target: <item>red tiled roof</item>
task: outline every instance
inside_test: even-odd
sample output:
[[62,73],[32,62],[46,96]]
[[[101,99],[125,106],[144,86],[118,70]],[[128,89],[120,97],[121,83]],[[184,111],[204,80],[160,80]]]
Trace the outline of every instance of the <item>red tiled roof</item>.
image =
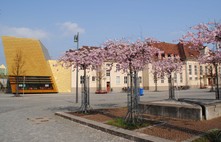
[[187,45],[183,46],[185,45],[178,43],[179,44],[174,44],[163,42],[158,43],[154,44],[154,48],[155,47],[161,50],[162,52],[163,50],[165,54],[171,54],[181,56],[179,57],[183,60],[190,59],[196,59],[199,55],[199,51],[189,48],[189,46]]
[[[196,59],[199,55],[200,54],[199,51],[189,48],[189,45],[185,45],[185,46],[182,44],[181,43],[175,44],[163,42],[159,42],[161,43],[155,43],[153,46],[159,49],[165,53],[163,54],[172,55],[176,55],[180,57],[182,61],[183,60],[192,59]],[[100,48],[98,47],[86,46],[83,46],[79,49],[83,48],[90,49]]]
[[191,49],[189,45],[184,45],[179,43],[178,45],[180,50],[180,54],[181,56],[180,57],[184,59],[195,59],[199,56],[200,52],[198,50],[192,49]]
[[185,54],[187,58],[189,57],[190,58],[194,57],[198,57],[200,53],[199,52],[199,51],[192,49],[188,48],[190,47],[184,46],[184,48]]
[[166,42],[162,42],[154,44],[154,48],[155,47],[161,50],[162,52],[163,50],[165,54],[168,54],[179,55],[179,51],[178,46],[177,44],[165,43]]

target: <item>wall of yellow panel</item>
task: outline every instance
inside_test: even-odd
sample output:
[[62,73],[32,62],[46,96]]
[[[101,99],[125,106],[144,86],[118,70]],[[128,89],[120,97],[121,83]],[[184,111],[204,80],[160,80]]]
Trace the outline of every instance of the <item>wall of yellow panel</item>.
[[68,69],[61,66],[62,65],[57,64],[56,60],[50,60],[48,61],[52,71],[52,73],[54,77],[54,79],[58,89],[58,92],[71,92],[71,68],[68,68]]
[[29,76],[50,76],[52,75],[49,67],[46,60],[41,42],[38,40],[26,38],[20,38],[4,36],[2,38],[6,60],[8,71],[8,75],[13,75],[13,69],[15,56],[20,52],[22,57],[23,63],[24,64],[22,68],[22,69],[24,72],[24,73],[20,75]]
[[[19,75],[20,76],[50,76],[52,79],[53,90],[49,91],[50,92],[57,92],[57,87],[53,77],[51,69],[48,62],[46,61],[49,59],[49,55],[47,50],[39,40],[27,38],[21,38],[6,36],[2,36],[2,39],[4,50],[6,61],[9,76]],[[23,66],[20,69],[22,72],[18,74],[15,74],[15,68],[16,64],[14,60],[18,55],[21,57]],[[12,84],[12,91],[14,90]]]

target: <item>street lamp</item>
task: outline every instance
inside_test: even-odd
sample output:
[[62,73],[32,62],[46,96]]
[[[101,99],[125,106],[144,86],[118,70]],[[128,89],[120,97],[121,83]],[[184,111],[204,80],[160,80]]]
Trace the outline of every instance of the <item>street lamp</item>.
[[[78,66],[77,64],[76,71],[76,103],[78,103]],[[79,47],[79,31],[76,36],[75,34],[74,37],[74,42],[78,43],[77,44],[77,51]]]

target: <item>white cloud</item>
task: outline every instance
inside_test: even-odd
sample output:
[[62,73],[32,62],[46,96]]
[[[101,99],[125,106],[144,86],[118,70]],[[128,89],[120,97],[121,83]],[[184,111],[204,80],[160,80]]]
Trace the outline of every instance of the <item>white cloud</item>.
[[48,38],[48,33],[42,30],[38,29],[33,29],[25,27],[12,27],[0,25],[0,35],[11,36],[23,37],[30,38],[43,39]]
[[76,34],[77,32],[82,33],[86,32],[84,31],[86,30],[80,27],[79,26],[77,23],[69,22],[65,22],[61,24],[59,24],[60,27],[63,31],[63,33],[65,36],[72,35]]

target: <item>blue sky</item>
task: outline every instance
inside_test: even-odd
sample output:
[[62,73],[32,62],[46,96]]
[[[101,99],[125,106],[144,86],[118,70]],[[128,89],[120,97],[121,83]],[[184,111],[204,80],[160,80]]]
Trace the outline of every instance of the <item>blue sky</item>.
[[[176,43],[172,41],[179,39],[190,27],[199,23],[213,21],[221,22],[221,12],[220,8],[221,2],[220,0],[0,0],[0,36],[6,35],[11,36],[33,38],[39,39],[49,51],[50,56],[55,59],[62,55],[65,51],[71,48],[76,48],[76,43],[73,42],[73,38],[76,33],[80,31],[80,46],[84,45],[93,46],[99,46],[108,39],[122,38],[126,38],[130,40],[135,40],[139,38],[153,37],[161,41]],[[0,64],[5,63],[2,41],[0,39]]]

